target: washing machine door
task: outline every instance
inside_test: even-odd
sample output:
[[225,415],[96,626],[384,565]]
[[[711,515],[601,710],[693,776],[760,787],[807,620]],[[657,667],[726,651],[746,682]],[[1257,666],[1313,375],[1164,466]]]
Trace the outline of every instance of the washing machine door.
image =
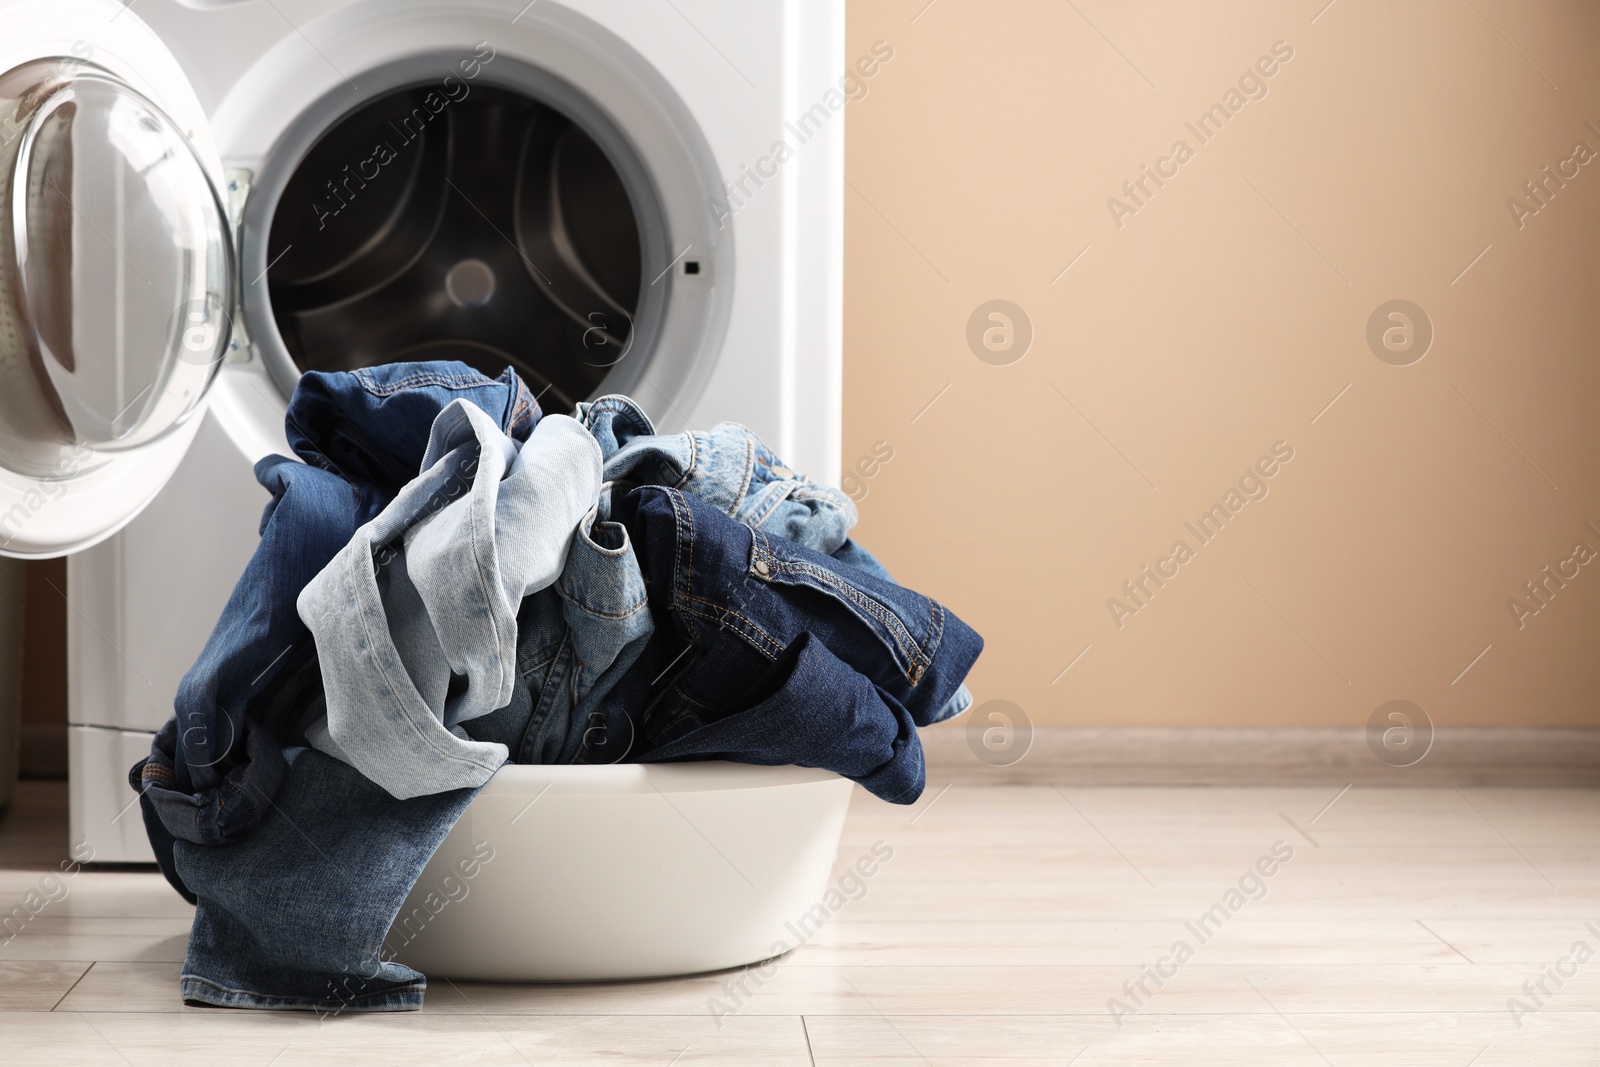
[[31,60],[0,73],[0,554],[28,557],[61,555],[89,546],[126,524],[163,487],[194,436],[205,396],[228,345],[235,286],[234,257],[227,217],[213,176],[222,173],[154,99],[134,87],[126,69],[60,56]]

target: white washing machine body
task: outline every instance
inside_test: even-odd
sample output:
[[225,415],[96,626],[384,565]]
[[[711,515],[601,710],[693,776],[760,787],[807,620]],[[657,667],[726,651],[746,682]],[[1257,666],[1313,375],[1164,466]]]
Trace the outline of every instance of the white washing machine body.
[[[636,0],[145,0],[132,9],[110,0],[0,0],[0,73],[52,56],[124,84],[183,133],[229,219],[233,301],[215,321],[232,327],[195,399],[153,441],[107,445],[105,464],[68,477],[37,460],[31,474],[0,469],[0,553],[33,556],[69,554],[69,746],[73,837],[103,863],[151,859],[126,772],[171,713],[177,684],[198,653],[254,547],[265,493],[253,479],[253,462],[270,453],[291,454],[282,429],[288,394],[300,369],[339,367],[337,346],[309,358],[311,329],[288,323],[273,271],[295,254],[274,229],[284,212],[349,207],[376,165],[352,140],[348,167],[328,175],[325,200],[308,203],[302,163],[342,142],[345,120],[388,96],[432,90],[441,109],[475,92],[531,101],[575,125],[605,157],[634,209],[638,249],[630,307],[608,301],[627,321],[593,379],[546,383],[564,401],[604,391],[629,391],[665,432],[735,420],[754,428],[800,471],[833,482],[839,467],[843,147],[843,0],[648,2]],[[496,231],[557,295],[568,280],[539,270],[521,233]],[[422,330],[433,304],[420,299],[389,318]],[[5,463],[5,413],[0,411],[0,464]]]

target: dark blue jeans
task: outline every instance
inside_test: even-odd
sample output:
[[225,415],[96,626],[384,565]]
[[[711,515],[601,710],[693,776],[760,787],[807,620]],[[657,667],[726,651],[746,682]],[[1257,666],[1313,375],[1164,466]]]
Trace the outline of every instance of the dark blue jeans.
[[139,791],[146,828],[162,871],[186,899],[194,899],[173,868],[173,840],[213,846],[239,840],[254,831],[270,808],[286,772],[281,749],[303,731],[294,700],[274,699],[283,682],[304,671],[315,656],[312,639],[296,612],[296,598],[310,579],[419,472],[434,416],[454,399],[467,398],[488,413],[511,438],[525,441],[540,417],[537,404],[511,369],[492,380],[457,362],[391,364],[352,372],[303,374],[285,418],[288,439],[303,463],[275,455],[257,462],[256,477],[272,495],[263,514],[260,541],[199,658],[179,685],[173,718],[157,733],[150,757],[130,770],[130,784]]
[[634,755],[643,762],[719,758],[764,765],[799,765],[833,770],[894,803],[911,803],[921,794],[926,776],[916,728],[935,721],[982,651],[982,637],[937,602],[792,542],[746,526],[691,495],[666,487],[642,487],[629,493],[613,514],[626,525],[641,562],[656,627],[648,652],[613,694],[611,711],[637,717],[641,742]]

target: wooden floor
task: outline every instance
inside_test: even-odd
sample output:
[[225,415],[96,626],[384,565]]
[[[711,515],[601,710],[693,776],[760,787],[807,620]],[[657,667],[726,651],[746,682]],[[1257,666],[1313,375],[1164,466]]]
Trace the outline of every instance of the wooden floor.
[[[914,809],[894,808],[857,793],[839,860],[848,865],[881,839],[894,855],[817,936],[761,978],[735,974],[638,983],[551,987],[432,983],[421,1013],[333,1017],[184,1008],[176,994],[190,911],[153,872],[85,872],[0,952],[0,1064],[241,1067],[394,1064],[873,1065],[877,1067],[1104,1064],[1429,1065],[1452,1067],[1600,1064],[1600,956],[1580,964],[1572,953],[1600,952],[1600,791],[1565,789],[1262,788],[1079,788],[934,785]],[[64,789],[31,782],[0,824],[0,911],[20,902],[65,853]],[[718,1021],[707,1008],[731,977],[745,979],[746,1002]],[[1267,879],[1246,876],[1277,844],[1281,856]],[[1129,1009],[1113,1019],[1109,999]]]

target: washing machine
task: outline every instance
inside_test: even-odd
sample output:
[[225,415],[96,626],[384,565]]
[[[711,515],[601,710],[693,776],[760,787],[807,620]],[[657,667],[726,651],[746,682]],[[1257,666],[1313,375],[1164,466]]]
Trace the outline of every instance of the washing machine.
[[150,855],[126,772],[144,754],[254,547],[265,494],[251,473],[261,455],[289,452],[283,433],[286,404],[300,373],[403,360],[460,359],[492,375],[513,365],[550,412],[609,391],[632,394],[669,433],[732,419],[751,426],[808,476],[831,482],[839,470],[844,0],[55,0],[0,0],[0,553],[31,558],[68,554],[71,839],[98,862],[148,862]]

